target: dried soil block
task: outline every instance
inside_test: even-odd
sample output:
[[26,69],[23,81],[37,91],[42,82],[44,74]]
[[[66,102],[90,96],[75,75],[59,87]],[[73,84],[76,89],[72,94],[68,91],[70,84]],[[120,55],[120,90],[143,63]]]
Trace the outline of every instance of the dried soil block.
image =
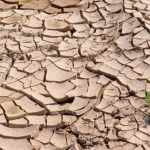
[[61,149],[66,149],[68,147],[65,134],[64,132],[59,132],[55,131],[50,141],[50,143],[51,143],[57,147]]
[[7,3],[11,3],[14,4],[12,3],[19,4],[25,4],[31,2],[33,0],[3,0]]
[[97,76],[97,74],[89,71],[88,70],[84,68],[80,74],[80,77],[84,79],[85,78],[90,79],[96,76]]
[[111,103],[109,100],[102,98],[101,102],[96,106],[95,107],[96,110],[101,111],[103,111],[101,110],[109,106]]
[[59,7],[76,7],[79,3],[81,1],[77,0],[70,0],[72,1],[66,0],[52,0],[52,5]]
[[88,6],[87,4],[85,4],[75,7],[71,7],[63,8],[63,12],[68,13],[74,12],[77,11],[86,10]]
[[53,64],[49,65],[47,68],[46,81],[53,82],[63,82],[72,78],[76,77],[76,73],[70,72],[72,71],[68,72],[70,71],[65,71],[61,69],[60,69]]
[[29,126],[35,125],[39,125],[41,127],[39,128],[44,128],[46,125],[46,117],[44,116],[40,116],[36,115],[38,116],[34,115],[30,115],[26,116],[26,120],[27,119],[29,123]]
[[0,16],[1,20],[2,18],[6,18],[14,14],[15,12],[11,10],[6,11],[2,12],[1,11]]
[[86,98],[75,97],[75,98],[72,104],[70,105],[69,110],[70,111],[75,111],[80,109],[84,107],[88,104],[89,100],[90,99]]
[[62,51],[74,49],[78,49],[78,44],[76,43],[69,43],[66,41],[67,42],[62,41],[59,45],[58,50],[61,52]]
[[3,125],[8,126],[7,120],[6,119],[3,113],[1,116],[0,114],[0,123]]
[[[30,143],[34,146],[35,149],[41,149],[46,150],[46,147],[41,143],[40,142],[33,139],[30,139]],[[46,146],[47,146],[47,145],[46,144]]]
[[[27,77],[27,74],[23,72],[18,71],[16,68],[12,67],[9,72],[8,76],[10,77],[14,77],[19,80],[20,79],[25,77],[26,75]],[[7,79],[6,80],[7,82]]]
[[102,116],[102,112],[98,112],[92,109],[93,110],[91,110],[82,117],[84,120],[88,120],[92,122],[94,122],[94,121]]
[[64,125],[68,126],[73,124],[77,119],[77,117],[75,116],[67,115],[63,115],[62,118]]
[[83,12],[83,16],[86,21],[92,23],[94,23],[100,21],[102,18],[98,12],[96,11],[94,12],[89,13],[87,12]]
[[42,115],[46,113],[46,110],[45,109],[41,107],[37,104],[25,96],[23,98],[16,100],[15,99],[15,103],[28,113],[30,115]]
[[123,8],[121,7],[123,7],[122,4],[123,3],[117,3],[115,4],[109,5],[105,6],[105,7],[107,11],[115,13],[118,12],[122,11]]
[[36,10],[25,10],[17,9],[12,10],[18,14],[25,16],[31,16],[38,13],[38,11]]
[[100,65],[99,71],[100,73],[104,73],[104,75],[108,75],[108,76],[116,78],[119,73],[119,71],[112,68],[104,64],[101,66]]
[[61,14],[58,14],[54,16],[51,17],[54,19],[63,21],[68,18],[73,14],[71,13],[65,13]]
[[67,71],[71,71],[73,67],[73,63],[71,59],[67,58],[61,58],[61,59],[53,63],[56,65],[56,66],[62,69]]
[[[120,48],[123,50],[129,50],[133,48],[130,41],[131,41],[131,38],[132,34],[126,34],[128,35],[120,36],[115,42],[118,46]],[[125,43],[127,44],[124,44]]]
[[0,1],[0,12],[3,11],[8,11],[9,10],[18,8],[18,5],[16,4],[11,4],[5,3],[2,1]]
[[30,97],[31,95],[32,100],[36,102],[36,103],[40,105],[47,110],[46,104],[47,105],[56,104],[56,102],[50,97],[46,97],[34,91],[29,88],[21,90],[22,94],[23,92],[24,94],[29,96]]
[[42,24],[42,20],[40,20],[32,16],[24,22],[24,26],[26,26],[32,28],[43,28]]
[[23,26],[21,29],[21,33],[22,32],[27,35],[31,35],[36,36],[42,33],[43,33],[44,29],[43,31],[43,28],[36,28],[38,29],[34,28],[31,28]]
[[89,121],[86,121],[80,118],[80,119],[77,120],[77,122],[75,122],[71,128],[72,131],[76,134],[87,135],[92,134],[94,127],[94,123]]
[[49,93],[56,101],[60,102],[67,101],[65,100],[69,99],[70,96],[66,95],[67,92],[74,89],[74,85],[71,83],[67,81],[60,83],[52,82],[48,83],[50,82],[45,82],[46,88]]
[[39,85],[33,86],[31,88],[32,90],[42,95],[46,96],[50,96],[50,95],[47,91],[45,86],[41,84],[37,84]]
[[41,69],[41,67],[40,63],[36,61],[32,61],[30,65],[25,68],[24,71],[28,73],[33,73]]
[[128,99],[130,100],[130,102],[136,109],[146,106],[146,101],[144,99],[140,99],[137,97],[130,96]]
[[18,119],[12,120],[9,120],[9,127],[12,128],[23,128],[28,127],[28,123],[26,119],[22,118]]
[[73,12],[71,16],[69,18],[65,19],[65,20],[71,24],[80,24],[78,23],[82,24],[80,23],[85,23],[85,21],[86,20],[82,19],[80,12],[81,11],[75,11],[77,12]]
[[87,80],[85,79],[74,79],[76,80],[71,80],[71,81],[76,87],[76,88],[67,92],[66,95],[70,97],[80,96],[84,97],[86,95],[88,87]]
[[43,128],[43,129],[39,134],[39,136],[35,138],[37,140],[44,144],[50,143],[49,142],[53,134],[53,130],[50,128]]
[[62,12],[60,8],[54,7],[50,5],[49,4],[48,8],[45,9],[44,12],[49,14],[60,13]]
[[89,85],[88,90],[85,96],[88,97],[98,97],[99,94],[102,90],[102,85],[97,83],[98,79],[96,76],[95,78],[93,78],[89,79]]
[[8,90],[1,87],[0,90],[0,103],[2,103],[8,101],[13,100],[13,99],[9,97],[16,92],[9,90]]
[[2,125],[0,125],[0,135],[4,137],[17,138],[32,138],[36,136],[37,136],[37,135],[39,131],[39,127],[38,125],[34,125],[29,127],[23,128],[12,128],[6,127]]
[[[148,0],[124,0],[124,4],[121,0],[70,0],[4,0],[0,2],[0,11],[5,11],[0,13],[0,86],[0,103],[1,107],[0,112],[0,149],[17,150],[21,149],[20,144],[24,146],[22,149],[52,150],[61,149],[77,150],[81,149],[81,144],[84,150],[112,149],[113,150],[146,150],[150,149],[150,143],[148,139],[150,135],[149,116],[150,109],[145,105],[147,104],[144,99],[145,93],[150,91],[150,67],[149,36],[150,21],[149,12],[150,8]],[[30,141],[18,139],[29,139]],[[131,97],[131,93],[135,95]],[[108,141],[108,146],[105,145]],[[19,9],[16,8],[20,5]]]
[[56,20],[51,18],[47,18],[46,20],[45,18],[45,24],[44,24],[47,29],[54,30],[63,31],[67,31],[71,28],[69,28],[69,24],[65,23],[67,22]]
[[6,49],[11,52],[20,53],[22,52],[20,51],[18,42],[10,40],[11,39],[7,39],[6,45]]
[[47,37],[54,37],[52,38],[61,37],[71,37],[71,32],[70,31],[62,32],[54,30],[48,30],[46,29],[42,34],[43,38],[44,36]]
[[26,116],[26,112],[24,112],[24,111],[20,109],[20,107],[15,105],[13,102],[14,101],[9,101],[11,102],[5,102],[1,103],[1,105],[3,108],[5,112],[5,114],[8,120],[11,120],[20,118]]
[[49,115],[47,118],[47,126],[50,127],[54,128],[58,128],[62,126],[62,119],[61,114],[56,114],[58,115]]
[[15,150],[13,149],[17,150],[21,150],[22,149],[22,145],[24,149],[29,150],[33,150],[34,148],[35,147],[31,145],[30,142],[29,143],[27,139],[8,139],[0,137],[0,148],[10,150]]
[[1,23],[6,24],[20,23],[21,24],[27,19],[25,18],[27,17],[23,16],[20,15],[16,13],[14,14],[13,15],[1,20]]
[[81,24],[73,24],[73,28],[77,31],[80,32],[87,31],[85,30],[90,29],[89,25],[85,23]]
[[47,9],[49,5],[49,1],[47,0],[35,0],[30,2],[26,4],[24,4],[21,8],[21,9],[25,9],[38,10],[42,11],[46,9],[46,7]]

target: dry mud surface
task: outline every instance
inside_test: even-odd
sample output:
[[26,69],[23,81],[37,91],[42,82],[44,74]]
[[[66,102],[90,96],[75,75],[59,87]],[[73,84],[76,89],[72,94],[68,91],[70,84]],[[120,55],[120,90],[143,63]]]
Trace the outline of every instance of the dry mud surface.
[[150,150],[150,108],[146,107],[145,94],[150,91],[150,0],[33,0],[1,0],[0,3],[0,149],[3,150]]

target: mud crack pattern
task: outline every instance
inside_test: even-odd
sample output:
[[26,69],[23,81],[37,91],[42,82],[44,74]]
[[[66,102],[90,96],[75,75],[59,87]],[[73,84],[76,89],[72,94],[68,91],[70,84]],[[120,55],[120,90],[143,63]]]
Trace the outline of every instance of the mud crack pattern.
[[150,110],[144,98],[146,93],[150,91],[150,0],[0,0],[0,149],[5,150],[150,150]]

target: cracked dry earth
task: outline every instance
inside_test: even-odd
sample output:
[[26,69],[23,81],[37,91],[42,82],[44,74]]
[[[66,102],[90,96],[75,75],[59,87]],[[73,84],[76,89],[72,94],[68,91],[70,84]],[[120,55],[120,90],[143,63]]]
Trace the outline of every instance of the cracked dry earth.
[[0,3],[0,103],[0,149],[3,150],[150,150],[150,110],[144,98],[146,93],[150,91],[150,0],[51,0],[1,0]]

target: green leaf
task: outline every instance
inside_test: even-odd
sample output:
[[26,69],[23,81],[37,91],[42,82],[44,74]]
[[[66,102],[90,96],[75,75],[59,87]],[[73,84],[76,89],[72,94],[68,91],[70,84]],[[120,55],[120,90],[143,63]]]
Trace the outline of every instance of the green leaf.
[[150,93],[147,93],[147,95],[145,97],[146,100],[145,100],[148,104],[147,103],[147,107],[150,107]]
[[148,99],[145,100],[148,102],[150,102],[150,100]]
[[150,93],[146,93],[148,94],[144,97],[147,99],[150,99]]

